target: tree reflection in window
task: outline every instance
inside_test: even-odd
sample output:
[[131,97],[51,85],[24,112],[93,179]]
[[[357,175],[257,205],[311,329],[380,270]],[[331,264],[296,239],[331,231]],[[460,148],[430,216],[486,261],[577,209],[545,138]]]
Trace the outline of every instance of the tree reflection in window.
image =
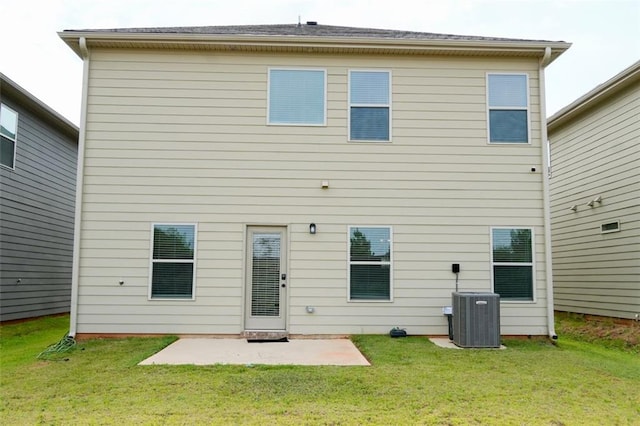
[[350,232],[350,271],[349,275],[350,281],[350,300],[390,300],[391,296],[391,230],[387,227],[351,227]]
[[523,263],[532,261],[531,234],[531,229],[494,229],[494,241],[493,258],[494,262],[516,262]]
[[153,255],[154,259],[193,259],[194,249],[194,235],[193,226],[175,225],[177,226],[157,225],[154,229],[154,251]]

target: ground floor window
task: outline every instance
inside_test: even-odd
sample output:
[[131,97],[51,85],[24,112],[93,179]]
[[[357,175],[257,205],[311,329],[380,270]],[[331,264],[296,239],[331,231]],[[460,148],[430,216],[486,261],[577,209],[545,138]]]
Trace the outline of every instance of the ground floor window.
[[491,232],[492,268],[492,279],[494,292],[500,295],[501,300],[520,301],[532,301],[534,297],[534,270],[533,247],[533,233],[531,228],[492,228]]
[[195,277],[196,224],[153,224],[153,245],[152,249],[150,299],[194,299]]
[[349,226],[349,300],[355,301],[364,300],[387,301],[392,300],[392,231],[390,227],[376,226]]

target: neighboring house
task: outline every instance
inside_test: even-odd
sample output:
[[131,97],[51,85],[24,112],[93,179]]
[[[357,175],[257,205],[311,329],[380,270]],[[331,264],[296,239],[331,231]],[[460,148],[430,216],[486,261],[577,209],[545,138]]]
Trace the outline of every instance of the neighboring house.
[[553,115],[548,121],[548,134],[550,143],[552,172],[551,185],[552,235],[556,310],[637,320],[640,315],[640,60]]
[[4,75],[0,73],[0,122],[1,126],[0,183],[0,322],[66,312],[70,311],[76,170],[79,132],[77,127]]
[[447,320],[441,308],[449,305],[457,283],[451,264],[460,264],[459,290],[501,293],[501,333],[509,335],[554,335],[550,251],[543,68],[569,47],[569,43],[461,36],[306,24],[298,25],[246,26],[63,31],[60,36],[84,61],[84,100],[80,150],[79,202],[71,334],[163,333],[236,334],[258,330],[273,330],[295,334],[385,333],[397,325],[412,334],[447,335]]

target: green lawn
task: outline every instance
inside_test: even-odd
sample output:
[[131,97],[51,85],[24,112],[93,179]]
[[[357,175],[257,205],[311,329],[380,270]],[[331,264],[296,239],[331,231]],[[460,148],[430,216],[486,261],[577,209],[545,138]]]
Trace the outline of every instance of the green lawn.
[[37,360],[36,356],[49,345],[60,340],[68,328],[68,317],[55,317],[1,327],[1,389],[0,424],[19,424],[348,424],[498,424],[531,425],[640,424],[640,358],[637,351],[564,337],[556,345],[540,340],[504,340],[507,350],[451,350],[438,348],[422,337],[392,339],[386,336],[355,336],[353,340],[372,363],[372,367],[226,366],[136,366],[138,362],[170,343],[173,338],[137,338],[80,342],[71,352],[63,354],[55,361]]

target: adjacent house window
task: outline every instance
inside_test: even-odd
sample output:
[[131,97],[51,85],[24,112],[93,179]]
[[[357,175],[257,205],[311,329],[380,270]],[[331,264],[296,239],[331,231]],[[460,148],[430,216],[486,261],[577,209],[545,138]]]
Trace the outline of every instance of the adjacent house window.
[[391,103],[390,83],[391,75],[389,71],[350,71],[349,76],[349,140],[354,141],[390,141]]
[[492,276],[494,292],[500,294],[501,300],[512,301],[532,301],[534,297],[534,280],[533,241],[532,228],[493,228],[491,232],[492,238],[491,242],[492,256]]
[[392,274],[392,236],[390,227],[349,226],[349,301],[389,301],[393,298],[391,292]]
[[16,139],[17,135],[18,114],[14,111],[3,104],[0,104],[0,165],[13,169],[15,164]]
[[196,224],[153,224],[153,239],[151,269],[151,281],[150,298],[155,299],[194,299],[195,271]]
[[602,223],[601,226],[601,233],[606,233],[619,232],[620,230],[620,220],[612,222],[606,223]]
[[488,74],[487,78],[489,143],[529,143],[528,110],[529,106],[528,99],[528,76],[524,74]]
[[313,125],[322,126],[326,125],[326,71],[310,69],[269,69],[268,117],[268,124],[277,125]]

